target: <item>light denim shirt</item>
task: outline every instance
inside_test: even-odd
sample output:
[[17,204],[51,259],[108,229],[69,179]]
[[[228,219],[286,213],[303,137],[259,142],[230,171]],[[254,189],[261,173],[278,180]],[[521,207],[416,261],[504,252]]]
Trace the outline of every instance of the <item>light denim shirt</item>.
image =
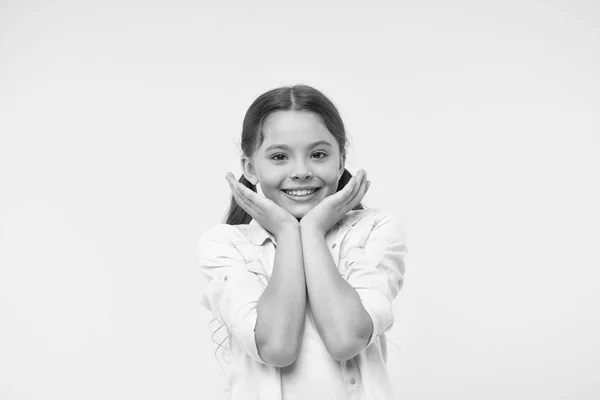
[[254,330],[256,325],[258,300],[268,284],[273,269],[276,246],[276,239],[253,219],[248,225],[217,225],[202,234],[199,247],[201,269],[208,281],[201,297],[202,305],[212,312],[214,318],[227,327],[229,351],[231,356],[224,397],[233,400],[288,400],[297,399],[392,400],[394,397],[386,367],[387,357],[387,343],[384,333],[392,327],[394,320],[392,304],[402,285],[405,268],[406,246],[404,232],[400,224],[389,216],[373,209],[349,211],[326,235],[326,242],[341,275],[357,292],[373,323],[373,333],[366,346],[357,356],[346,362],[338,362],[328,354],[315,326],[308,301],[304,334],[298,358],[291,366],[280,368],[267,364],[258,353]]

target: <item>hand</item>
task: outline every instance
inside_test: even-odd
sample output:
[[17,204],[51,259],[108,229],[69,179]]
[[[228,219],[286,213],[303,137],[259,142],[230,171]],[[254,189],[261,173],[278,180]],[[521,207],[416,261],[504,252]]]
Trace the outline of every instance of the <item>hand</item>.
[[371,182],[366,179],[366,172],[363,170],[359,170],[356,175],[351,178],[344,188],[336,193],[325,198],[302,218],[300,222],[301,227],[308,227],[312,229],[317,229],[318,232],[324,234],[336,224],[344,215],[355,207],[360,203],[370,186]]
[[263,227],[277,238],[280,232],[287,228],[295,228],[299,226],[297,219],[285,209],[281,207],[271,200],[251,190],[236,180],[232,173],[228,172],[226,178],[231,188],[233,197],[239,206],[243,209]]

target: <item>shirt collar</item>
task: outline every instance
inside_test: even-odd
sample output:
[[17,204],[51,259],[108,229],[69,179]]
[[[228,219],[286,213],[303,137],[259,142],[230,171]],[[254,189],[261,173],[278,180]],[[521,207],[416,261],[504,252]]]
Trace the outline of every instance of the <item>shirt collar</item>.
[[256,245],[263,245],[266,239],[270,239],[275,245],[276,243],[275,237],[258,223],[255,219],[252,219],[248,225],[249,237],[251,242]]
[[[274,236],[259,224],[256,220],[252,219],[248,226],[249,236],[251,243],[260,246],[264,244],[265,240],[270,239],[276,246],[276,240]],[[352,210],[345,215],[336,225],[342,227],[353,225],[364,215],[367,210]]]

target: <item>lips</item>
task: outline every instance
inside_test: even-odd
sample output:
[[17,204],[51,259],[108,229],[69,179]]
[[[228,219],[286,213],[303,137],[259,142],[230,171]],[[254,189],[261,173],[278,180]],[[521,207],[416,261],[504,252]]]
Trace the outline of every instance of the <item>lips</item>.
[[296,189],[294,190],[284,190],[286,193],[291,195],[298,196],[309,195],[315,192],[317,190],[315,189]]
[[295,201],[303,201],[311,199],[318,191],[321,188],[311,188],[313,189],[291,190],[282,190],[283,193],[289,198]]

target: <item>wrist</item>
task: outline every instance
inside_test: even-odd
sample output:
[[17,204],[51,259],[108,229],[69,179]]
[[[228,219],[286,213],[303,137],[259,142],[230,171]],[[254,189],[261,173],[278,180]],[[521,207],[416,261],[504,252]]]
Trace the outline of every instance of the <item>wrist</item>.
[[300,231],[300,224],[295,220],[293,221],[287,222],[280,226],[277,232],[274,232],[274,235],[276,238],[286,234],[292,233],[299,233]]
[[316,235],[325,236],[325,230],[317,224],[314,223],[307,219],[302,218],[299,224],[301,232],[302,233],[310,235]]

